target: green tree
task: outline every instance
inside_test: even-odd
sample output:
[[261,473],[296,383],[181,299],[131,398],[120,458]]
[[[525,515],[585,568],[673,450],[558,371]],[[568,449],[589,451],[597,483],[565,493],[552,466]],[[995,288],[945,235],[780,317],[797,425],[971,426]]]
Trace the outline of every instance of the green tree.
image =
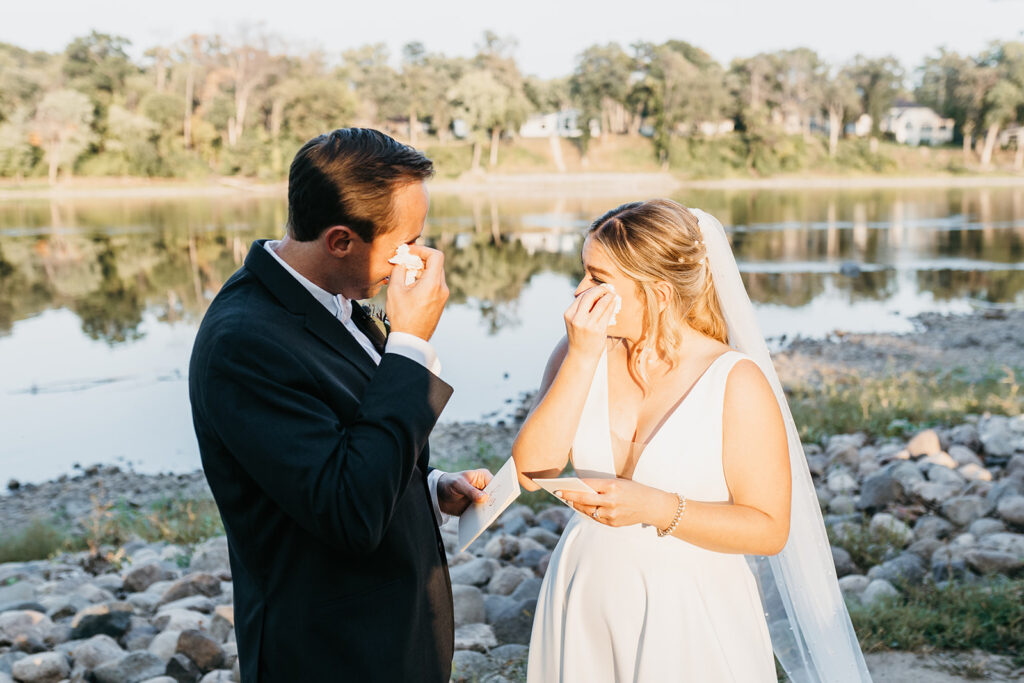
[[840,69],[824,82],[822,88],[822,106],[828,118],[829,126],[829,156],[835,157],[838,147],[838,141],[845,123],[859,113],[861,102],[854,82],[844,70]]
[[904,72],[896,57],[869,58],[858,54],[847,68],[847,73],[856,85],[863,109],[871,118],[871,135],[875,137],[879,135],[881,122],[902,88]]
[[49,168],[48,177],[51,184],[56,182],[59,168],[64,167],[67,174],[71,172],[74,162],[92,141],[93,135],[90,125],[93,120],[93,105],[85,95],[77,91],[65,89],[51,92],[44,97],[37,108],[31,125],[33,134],[38,140],[40,146],[44,149]]
[[[509,105],[509,92],[489,70],[474,69],[465,73],[449,91],[447,97],[470,128],[473,146],[472,170],[477,172],[480,168],[482,141],[487,131],[498,131],[507,119],[507,112]],[[494,137],[492,133],[492,145]]]
[[589,120],[597,118],[601,123],[602,135],[609,132],[623,133],[628,131],[627,110],[631,75],[633,71],[633,59],[615,42],[604,45],[594,45],[587,48],[577,57],[575,70],[569,78],[569,93],[580,109],[584,137],[589,137]]

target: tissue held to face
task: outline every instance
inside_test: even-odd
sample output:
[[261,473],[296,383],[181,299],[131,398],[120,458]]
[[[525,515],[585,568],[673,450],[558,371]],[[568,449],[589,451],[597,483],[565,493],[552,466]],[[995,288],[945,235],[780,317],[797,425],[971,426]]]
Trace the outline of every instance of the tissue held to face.
[[607,336],[627,339],[634,341],[640,338],[643,324],[643,304],[638,294],[636,284],[614,264],[600,244],[589,238],[584,241],[582,257],[585,274],[575,291],[573,296],[578,296],[595,286],[610,285],[607,296],[615,296],[622,300],[607,330]]

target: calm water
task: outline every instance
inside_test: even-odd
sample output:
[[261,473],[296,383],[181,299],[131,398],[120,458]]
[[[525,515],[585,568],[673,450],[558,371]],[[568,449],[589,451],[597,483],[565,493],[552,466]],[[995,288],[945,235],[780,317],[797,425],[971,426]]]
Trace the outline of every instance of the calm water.
[[[280,236],[287,211],[283,200],[242,198],[164,201],[138,200],[0,203],[0,486],[11,476],[29,482],[69,472],[73,463],[126,462],[143,471],[190,470],[199,466],[187,399],[187,362],[197,325],[220,284],[239,266],[253,238]],[[727,227],[765,334],[776,339],[825,335],[834,330],[901,331],[912,329],[907,317],[924,311],[961,312],[983,304],[1024,305],[1024,188],[956,190],[765,192],[690,192],[676,199],[715,213]],[[549,351],[563,333],[562,315],[580,274],[580,234],[594,217],[627,198],[497,199],[441,196],[433,198],[427,238],[445,251],[451,300],[433,341],[444,363],[444,376],[457,390],[442,420],[498,419],[507,413],[519,394],[536,386]],[[839,272],[849,262],[858,264],[859,275]]]

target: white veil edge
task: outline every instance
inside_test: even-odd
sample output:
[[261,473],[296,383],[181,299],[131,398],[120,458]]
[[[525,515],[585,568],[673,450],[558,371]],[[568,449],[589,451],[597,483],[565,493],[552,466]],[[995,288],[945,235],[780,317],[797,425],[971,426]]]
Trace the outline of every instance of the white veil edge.
[[785,421],[792,475],[791,525],[788,541],[783,551],[774,556],[748,556],[748,561],[758,580],[775,654],[793,683],[862,683],[871,679],[839,587],[830,547],[817,497],[796,426],[743,283],[724,228],[716,218],[699,209],[690,209],[698,219],[706,249],[707,263],[727,325],[730,345],[755,361],[771,385]]

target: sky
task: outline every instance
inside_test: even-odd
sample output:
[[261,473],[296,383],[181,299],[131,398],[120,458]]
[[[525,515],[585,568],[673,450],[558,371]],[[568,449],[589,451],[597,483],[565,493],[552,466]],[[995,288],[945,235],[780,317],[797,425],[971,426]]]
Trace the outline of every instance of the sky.
[[220,33],[229,36],[246,24],[280,35],[297,53],[319,48],[331,56],[361,44],[385,42],[396,56],[404,43],[419,40],[431,51],[464,56],[472,55],[485,29],[517,39],[516,57],[523,72],[545,78],[570,74],[576,57],[586,46],[614,41],[626,47],[639,39],[658,43],[671,38],[692,42],[726,65],[735,57],[794,47],[811,47],[830,62],[842,62],[859,53],[875,56],[893,54],[909,69],[940,46],[975,54],[993,40],[1024,39],[1024,0],[741,0],[631,0],[624,2],[565,0],[518,0],[514,2],[488,2],[484,0],[452,0],[445,2],[402,0],[355,2],[348,0],[250,0],[246,2],[209,0],[175,0],[170,3],[144,3],[137,0],[56,0],[31,2],[0,0],[0,41],[31,49],[61,51],[71,39],[93,29],[130,38],[136,59],[150,46],[172,43],[191,33]]

